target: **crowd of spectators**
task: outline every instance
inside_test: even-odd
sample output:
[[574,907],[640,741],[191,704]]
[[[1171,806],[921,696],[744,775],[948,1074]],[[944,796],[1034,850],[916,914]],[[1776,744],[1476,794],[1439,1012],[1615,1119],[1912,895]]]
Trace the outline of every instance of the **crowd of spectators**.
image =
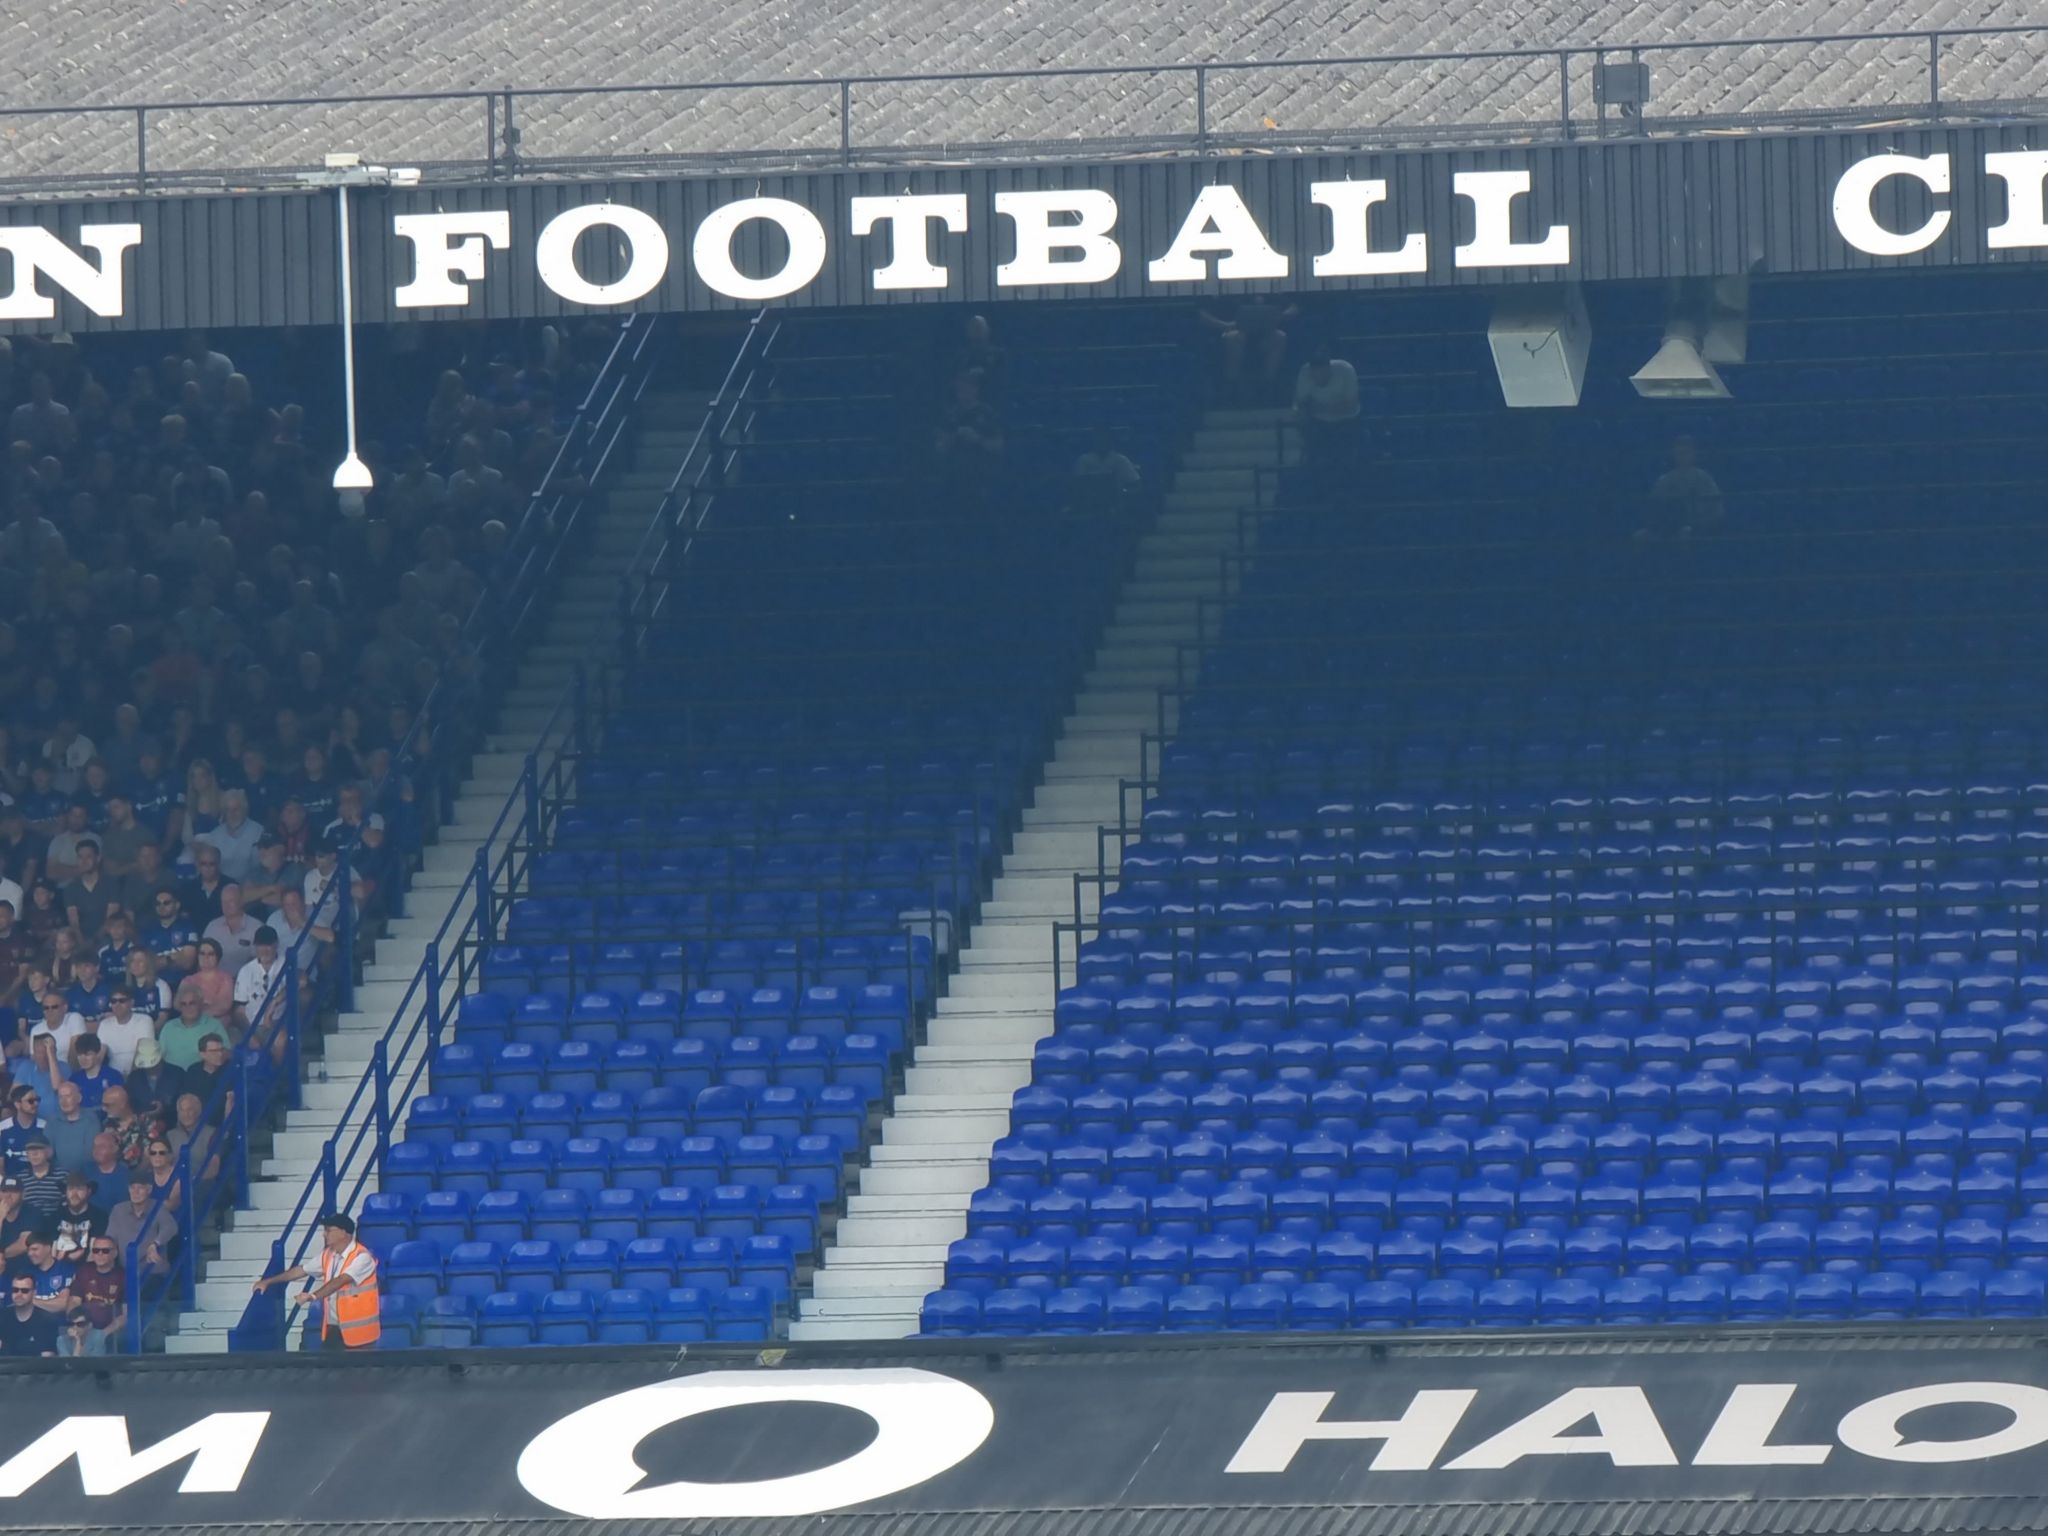
[[[430,754],[479,691],[478,627],[464,623],[512,550],[512,529],[559,444],[558,403],[587,365],[563,354],[597,338],[410,326],[370,346],[364,392],[377,490],[338,497],[328,486],[339,443],[280,387],[308,385],[310,361],[268,335],[231,343],[206,337],[0,339],[0,410],[10,434],[0,501],[0,1042],[0,1243],[14,1307],[0,1318],[0,1354],[97,1352],[122,1335],[126,1242],[146,1241],[146,1267],[160,1275],[177,1240],[175,1170],[182,1150],[198,1185],[216,1178],[236,1048],[255,1069],[287,1060],[280,981],[293,963],[308,986],[354,958],[339,953],[346,909],[358,933],[384,911],[433,812],[415,786],[438,766]],[[109,1273],[100,1266],[103,1241],[123,1250]]]

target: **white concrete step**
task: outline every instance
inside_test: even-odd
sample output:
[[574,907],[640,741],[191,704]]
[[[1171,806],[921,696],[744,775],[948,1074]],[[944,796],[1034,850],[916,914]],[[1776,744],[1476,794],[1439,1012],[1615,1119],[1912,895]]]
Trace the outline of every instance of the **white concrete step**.
[[907,1338],[918,1332],[918,1318],[915,1311],[907,1314],[871,1315],[851,1318],[814,1319],[806,1316],[793,1319],[790,1325],[790,1340],[798,1343]]
[[1010,1117],[1006,1107],[1002,1112],[907,1115],[900,1110],[900,1105],[884,1123],[881,1146],[921,1146],[950,1147],[960,1145],[953,1138],[964,1135],[981,1141],[981,1156],[985,1161],[989,1143],[1009,1132]]
[[1030,1063],[1028,1056],[1002,1065],[993,1071],[988,1063],[932,1065],[915,1065],[905,1071],[905,1087],[912,1092],[932,1094],[984,1092],[994,1088],[1008,1095],[1027,1085],[1030,1079]]
[[884,1192],[865,1190],[847,1196],[848,1216],[910,1216],[922,1219],[937,1218],[957,1218],[963,1224],[973,1190],[964,1188]]
[[887,1299],[906,1298],[920,1304],[926,1294],[944,1284],[944,1261],[902,1266],[891,1269],[855,1273],[828,1267],[813,1275],[812,1298],[806,1305],[805,1316],[813,1315],[811,1309],[821,1303],[848,1302],[873,1302]]
[[[951,1017],[934,1018],[928,1026],[928,1042],[933,1047],[956,1047],[979,1050],[996,1045],[1028,1048],[1047,1036],[1053,1027],[1050,1007],[1041,1015],[1019,1015],[998,1021],[981,1020],[970,1023]],[[1044,978],[1044,996],[1050,998],[1054,991],[1049,971]]]
[[948,1211],[905,1218],[850,1215],[840,1221],[835,1230],[832,1258],[843,1252],[856,1256],[865,1253],[894,1254],[911,1245],[921,1248],[947,1245],[965,1236],[964,1204],[958,1214]]

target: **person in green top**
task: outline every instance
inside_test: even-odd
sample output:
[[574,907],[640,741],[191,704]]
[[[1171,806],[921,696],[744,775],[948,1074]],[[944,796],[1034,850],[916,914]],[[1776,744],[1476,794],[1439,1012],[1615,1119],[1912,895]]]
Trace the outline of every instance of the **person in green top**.
[[203,1002],[198,988],[180,987],[176,999],[177,1016],[159,1027],[157,1038],[164,1062],[188,1071],[198,1065],[202,1040],[213,1034],[232,1046],[232,1038],[219,1019],[203,1011]]

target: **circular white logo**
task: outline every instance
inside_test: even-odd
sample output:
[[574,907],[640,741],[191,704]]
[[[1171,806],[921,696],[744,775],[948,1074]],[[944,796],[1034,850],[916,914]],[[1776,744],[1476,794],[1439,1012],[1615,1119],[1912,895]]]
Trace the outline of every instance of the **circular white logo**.
[[[719,1371],[678,1378],[608,1397],[568,1415],[537,1435],[520,1455],[516,1473],[529,1494],[558,1510],[587,1518],[650,1519],[809,1515],[854,1505],[918,1485],[962,1462],[982,1444],[994,1426],[994,1409],[980,1391],[948,1377],[919,1369],[889,1369],[772,1372]],[[849,1407],[874,1419],[879,1433],[864,1449],[832,1465],[774,1480],[717,1483],[679,1481],[640,1487],[647,1474],[634,1457],[637,1446],[652,1431],[694,1416],[733,1407],[777,1403],[816,1403]]]

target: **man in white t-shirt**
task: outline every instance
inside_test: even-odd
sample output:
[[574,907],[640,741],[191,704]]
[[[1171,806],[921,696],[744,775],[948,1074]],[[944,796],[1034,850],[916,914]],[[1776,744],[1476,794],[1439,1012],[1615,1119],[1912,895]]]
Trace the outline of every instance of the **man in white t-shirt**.
[[1352,464],[1357,443],[1361,408],[1357,375],[1350,362],[1332,356],[1327,348],[1319,348],[1297,375],[1293,403],[1305,463],[1325,494],[1341,489],[1341,477]]
[[30,1030],[31,1048],[38,1037],[49,1036],[53,1039],[56,1061],[67,1062],[71,1042],[86,1031],[88,1026],[82,1016],[71,1009],[63,993],[52,988],[42,997],[42,1016]]
[[285,1043],[284,1030],[270,1027],[283,1021],[286,992],[280,984],[288,964],[280,951],[278,932],[267,924],[258,927],[254,935],[254,957],[244,964],[237,975],[234,994],[237,1018],[251,1047],[261,1048],[268,1042],[276,1059],[282,1062]]
[[126,983],[115,985],[110,995],[110,1011],[98,1021],[95,1031],[106,1048],[110,1066],[125,1077],[133,1068],[135,1049],[143,1040],[155,1040],[153,1017],[135,1009],[133,991]]

